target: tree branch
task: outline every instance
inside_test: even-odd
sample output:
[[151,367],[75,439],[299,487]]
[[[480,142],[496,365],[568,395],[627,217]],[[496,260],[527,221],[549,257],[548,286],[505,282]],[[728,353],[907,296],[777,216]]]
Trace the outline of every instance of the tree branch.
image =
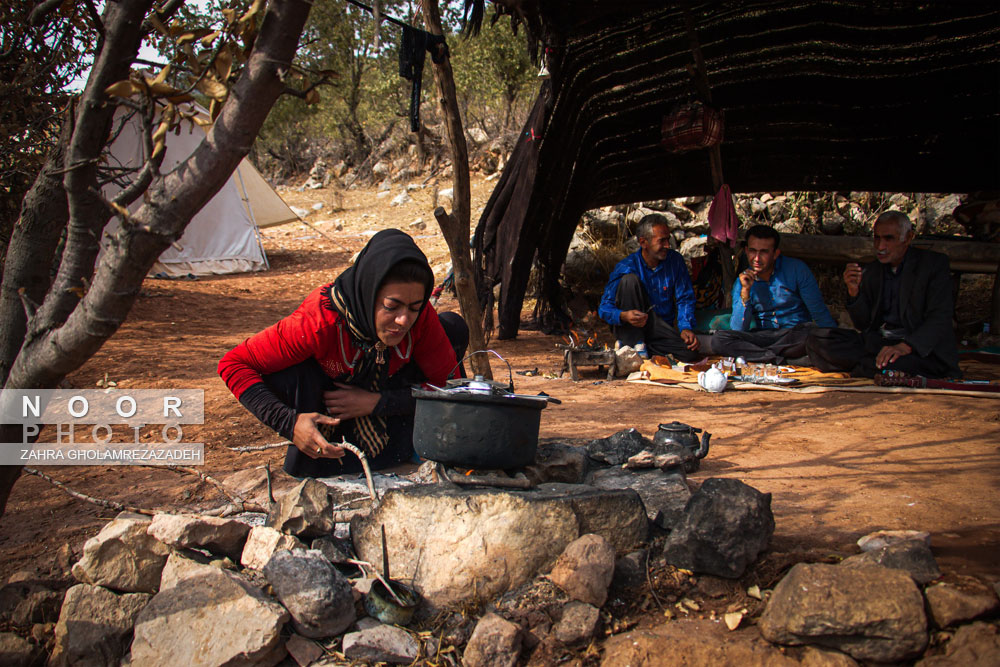
[[42,24],[48,16],[63,4],[63,0],[42,0],[31,12],[28,19],[29,26],[38,26]]

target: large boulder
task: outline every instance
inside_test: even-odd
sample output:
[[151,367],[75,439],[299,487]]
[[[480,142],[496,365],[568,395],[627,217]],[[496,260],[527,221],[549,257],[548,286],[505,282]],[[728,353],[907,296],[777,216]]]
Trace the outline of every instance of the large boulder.
[[587,534],[569,544],[557,560],[548,578],[572,598],[599,608],[606,602],[608,589],[614,573],[615,563],[615,549],[600,535]]
[[287,492],[270,511],[265,525],[281,532],[304,538],[320,537],[332,534],[335,527],[332,502],[326,485],[311,478],[307,478]]
[[194,515],[156,514],[147,528],[147,533],[165,544],[179,548],[200,548],[238,560],[241,554],[251,528],[248,524],[236,520]]
[[352,519],[351,533],[359,559],[380,564],[382,557],[381,526],[385,527],[392,577],[411,581],[431,608],[459,605],[476,597],[487,598],[511,590],[549,569],[566,546],[582,534],[592,533],[603,536],[619,554],[646,540],[648,522],[639,496],[631,490],[601,490],[586,485],[546,484],[529,491],[511,491],[495,489],[458,489],[432,485],[390,490],[372,515]]
[[280,601],[290,611],[295,631],[306,637],[316,639],[337,635],[348,627],[356,619],[352,586],[319,550],[288,550],[276,552],[263,569],[263,573]]
[[222,569],[218,561],[212,564],[195,552],[187,552],[187,556],[177,552],[173,552],[169,556],[161,574],[159,590],[162,591],[175,586],[181,581],[200,576],[213,574],[212,570]]
[[903,571],[880,567],[846,568],[832,565],[800,563],[793,567],[776,587],[758,623],[762,636],[775,643],[794,645],[815,644],[838,649],[858,659],[882,662],[901,661],[918,656],[928,644],[927,624],[922,595],[910,576]]
[[118,663],[125,653],[132,635],[132,627],[138,614],[151,599],[151,595],[142,593],[117,594],[105,588],[86,584],[78,584],[67,591],[55,630],[54,648],[49,664],[53,666],[113,665]]
[[72,575],[82,583],[103,586],[117,591],[153,593],[157,591],[163,567],[169,554],[169,547],[146,533],[150,521],[130,518],[117,518],[105,526],[97,535],[85,541],[82,558],[72,568]]
[[731,578],[739,578],[750,564],[767,548],[774,530],[774,518],[770,507],[771,495],[762,493],[736,479],[711,478],[704,483],[688,502],[682,519],[675,526],[664,545],[664,555],[671,565],[701,573]]
[[553,628],[554,635],[560,642],[566,645],[584,644],[596,635],[600,622],[600,613],[598,608],[588,603],[577,601],[573,601],[564,605],[562,618]]
[[281,661],[286,653],[280,634],[289,617],[288,612],[258,589],[231,573],[217,569],[179,582],[176,586],[159,592],[137,616],[131,652],[132,664],[147,667],[241,665],[257,665],[269,667]]

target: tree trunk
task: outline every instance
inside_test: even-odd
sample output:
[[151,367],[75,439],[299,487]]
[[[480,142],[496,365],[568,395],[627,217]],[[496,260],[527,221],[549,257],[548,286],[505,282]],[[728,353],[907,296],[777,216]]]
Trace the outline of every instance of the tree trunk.
[[[82,97],[73,136],[68,143],[64,184],[68,195],[71,237],[67,242],[60,271],[41,308],[29,322],[27,337],[12,365],[4,389],[49,389],[91,357],[125,320],[148,271],[162,252],[181,235],[192,218],[220,189],[249,150],[273,104],[284,89],[283,79],[294,56],[311,4],[308,0],[271,0],[247,64],[222,107],[219,116],[195,152],[167,174],[156,173],[144,194],[142,206],[125,220],[107,245],[95,273],[93,256],[103,223],[92,239],[83,238],[96,224],[90,216],[98,192],[96,176],[90,167],[97,164],[108,136],[106,130],[99,140],[93,137],[104,127],[105,110],[115,108],[103,91],[111,84],[126,77],[137,52],[148,2],[107,3],[104,16],[105,39]],[[18,471],[5,469],[0,476],[0,515]]]
[[[450,60],[446,57],[442,63],[434,65],[435,77],[452,149],[454,206],[456,225],[452,226],[442,222],[442,217],[435,213],[451,252],[456,281],[456,290],[462,312],[469,326],[470,334],[470,346],[473,351],[486,349],[486,341],[482,327],[482,311],[474,289],[459,291],[459,266],[466,266],[468,284],[472,286],[472,265],[469,243],[470,238],[471,194],[468,155]],[[443,35],[439,8],[436,0],[421,0],[426,25],[429,32],[436,35]],[[492,379],[488,355],[474,355],[469,361],[474,373]],[[439,209],[443,215],[445,210]]]
[[55,173],[63,166],[65,150],[73,127],[72,112],[64,120],[59,140],[53,148],[22,204],[16,233],[12,235],[4,264],[4,277],[0,291],[0,387],[6,382],[11,367],[25,338],[27,330],[27,318],[21,292],[28,303],[37,304],[42,302],[50,286],[53,260],[60,236],[68,221],[67,201],[61,178]]

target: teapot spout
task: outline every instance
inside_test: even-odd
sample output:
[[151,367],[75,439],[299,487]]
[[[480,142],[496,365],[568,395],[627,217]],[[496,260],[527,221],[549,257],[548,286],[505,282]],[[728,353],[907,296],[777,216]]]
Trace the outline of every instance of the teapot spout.
[[707,454],[709,450],[709,442],[711,437],[711,433],[704,431],[702,434],[700,445],[694,453],[695,458],[700,459],[704,458]]

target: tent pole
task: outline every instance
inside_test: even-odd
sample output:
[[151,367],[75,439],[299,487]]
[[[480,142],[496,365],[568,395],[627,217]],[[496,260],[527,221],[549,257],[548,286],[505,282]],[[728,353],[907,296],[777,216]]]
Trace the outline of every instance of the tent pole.
[[239,181],[241,192],[241,198],[242,198],[253,228],[255,239],[264,261],[265,271],[270,269],[268,258],[263,246],[260,229],[256,222],[255,216],[252,208],[239,165],[238,165],[235,171]]

